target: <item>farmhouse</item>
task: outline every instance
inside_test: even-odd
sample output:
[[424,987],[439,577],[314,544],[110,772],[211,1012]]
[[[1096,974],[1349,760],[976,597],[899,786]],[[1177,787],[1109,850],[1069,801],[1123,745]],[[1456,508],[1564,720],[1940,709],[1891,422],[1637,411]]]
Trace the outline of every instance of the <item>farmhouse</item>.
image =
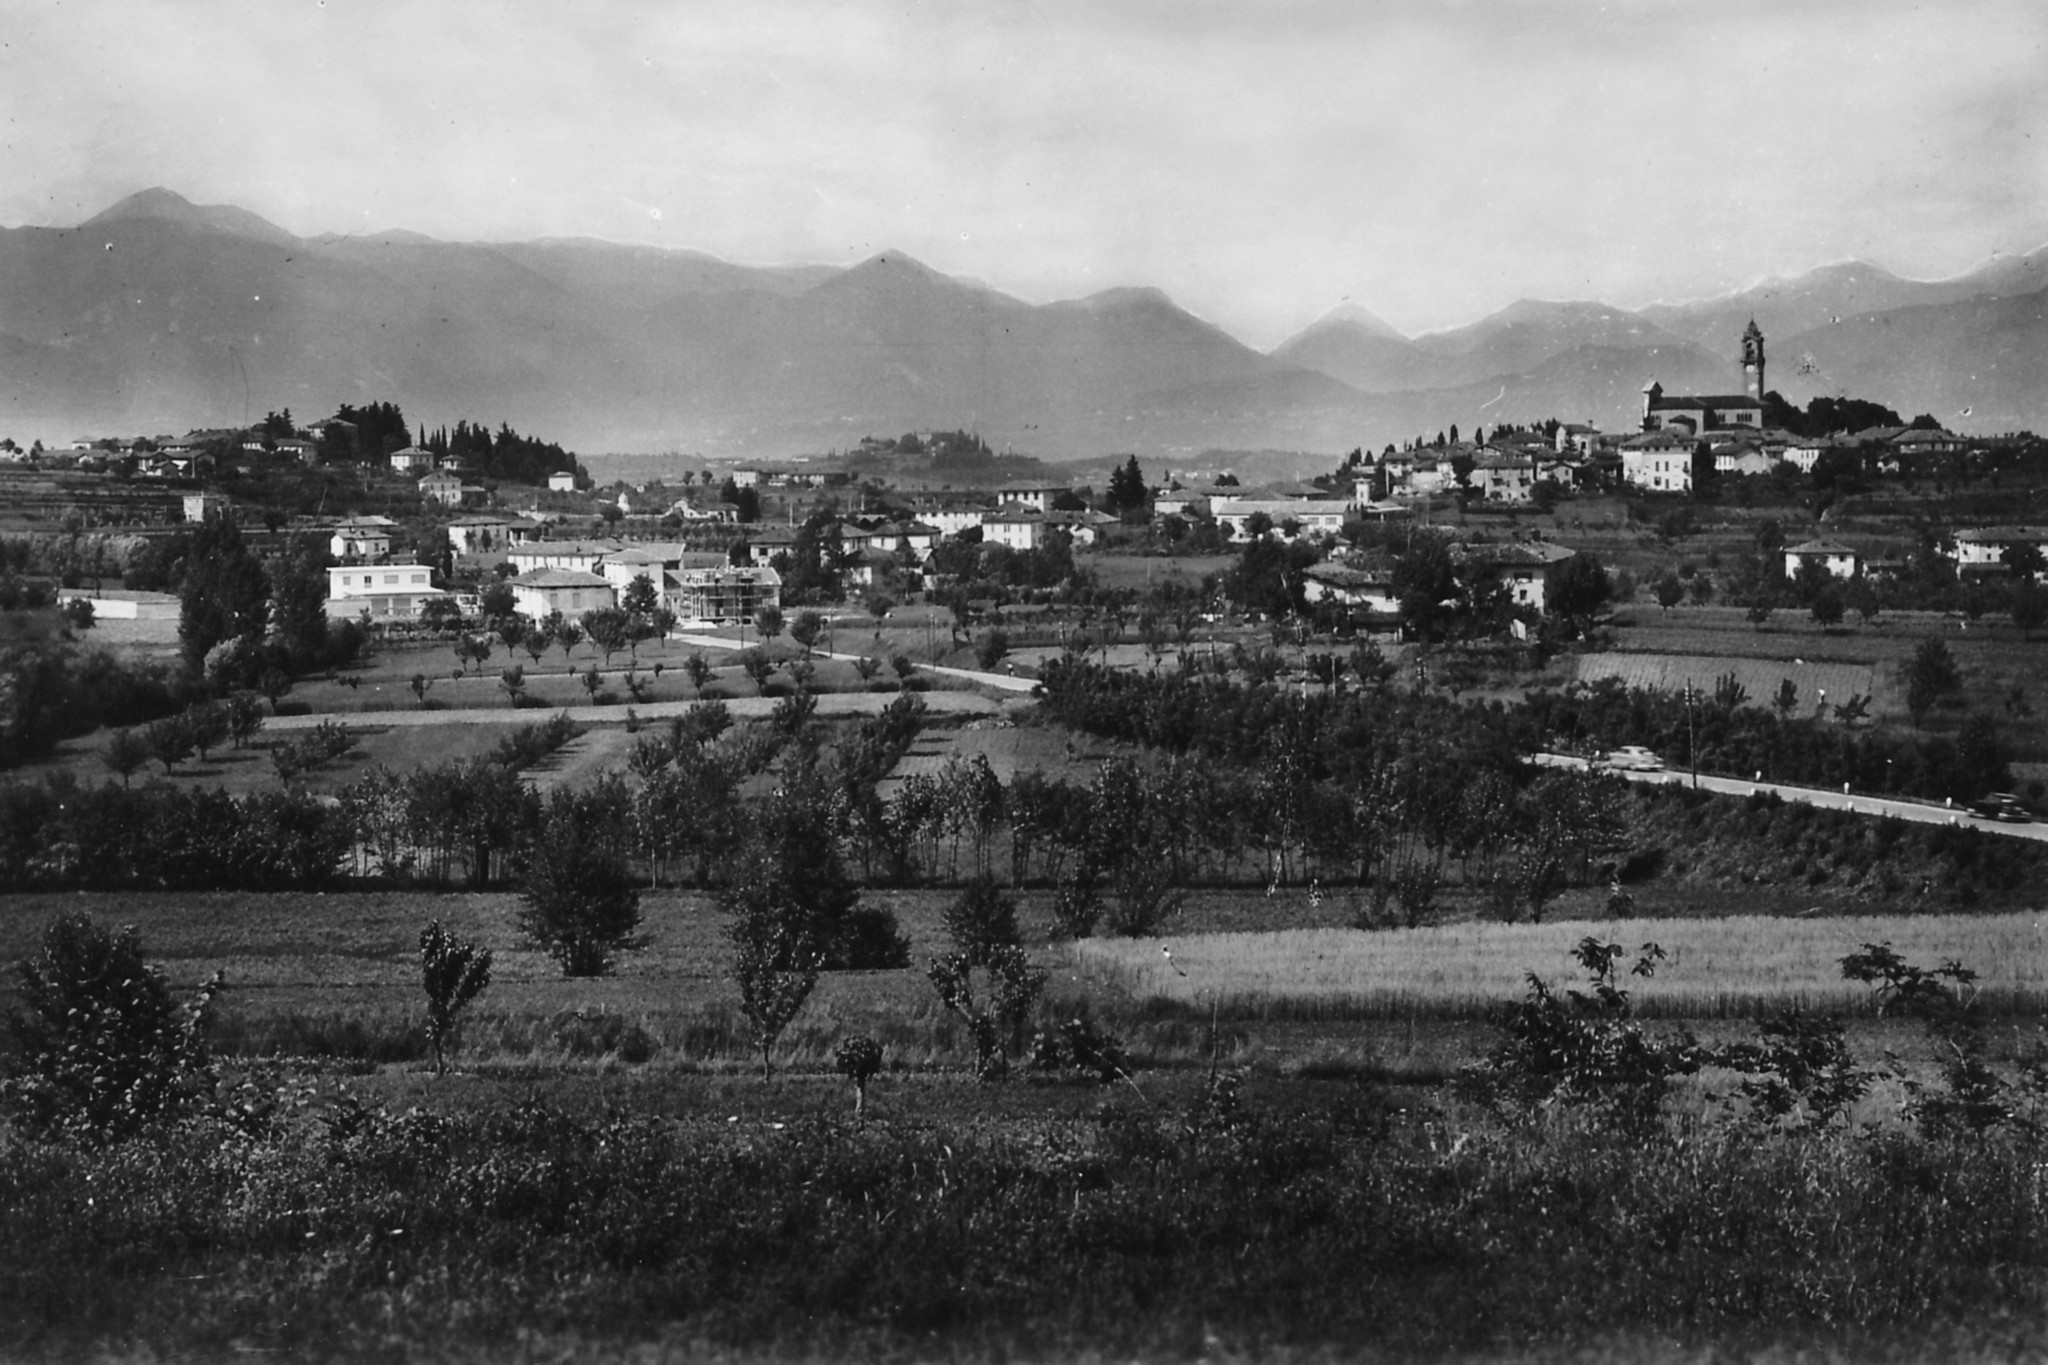
[[389,458],[391,468],[396,472],[403,474],[423,473],[434,470],[436,466],[436,458],[431,450],[417,446],[408,446],[393,453]]
[[1457,547],[1455,554],[1474,578],[1488,578],[1501,584],[1515,604],[1540,612],[1547,611],[1552,579],[1557,569],[1574,555],[1572,550],[1550,542],[1516,542],[1507,544],[1468,544]]
[[416,564],[375,565],[346,564],[328,569],[329,585],[326,612],[331,621],[366,617],[372,620],[416,620],[427,602],[448,595],[432,586],[430,569]]
[[1814,539],[1789,547],[1785,551],[1785,572],[1788,578],[1795,578],[1806,565],[1816,565],[1833,577],[1845,579],[1857,577],[1860,572],[1860,556],[1853,548],[1826,539]]
[[1392,566],[1371,566],[1338,564],[1325,562],[1313,565],[1302,572],[1302,593],[1304,601],[1311,605],[1327,600],[1339,605],[1384,616],[1399,616],[1399,598],[1393,590]]
[[566,569],[544,568],[526,572],[508,580],[518,611],[538,622],[559,611],[566,617],[574,618],[587,611],[612,607],[616,602],[611,584],[593,573]]

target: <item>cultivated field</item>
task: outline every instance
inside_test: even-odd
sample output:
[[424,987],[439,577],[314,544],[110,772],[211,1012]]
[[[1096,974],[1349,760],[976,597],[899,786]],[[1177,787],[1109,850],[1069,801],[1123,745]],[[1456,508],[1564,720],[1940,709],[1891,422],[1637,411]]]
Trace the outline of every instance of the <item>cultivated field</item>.
[[1081,970],[1135,997],[1226,1008],[1233,1016],[1319,1012],[1366,1017],[1472,1018],[1521,993],[1531,971],[1557,986],[1578,984],[1571,948],[1589,934],[1634,950],[1654,941],[1669,955],[1653,978],[1628,982],[1643,1013],[1665,1017],[1716,1019],[1783,1007],[1850,1012],[1869,1005],[1870,988],[1841,980],[1839,959],[1866,943],[1891,942],[1905,959],[1927,965],[1955,959],[1977,971],[1985,1005],[2019,1014],[2048,1009],[2048,919],[2030,913],[1979,917],[1882,916],[1797,919],[1726,918],[1558,921],[1537,925],[1466,924],[1377,933],[1338,929],[1292,929],[1261,933],[1199,934],[1152,940],[1089,939],[1073,946]]

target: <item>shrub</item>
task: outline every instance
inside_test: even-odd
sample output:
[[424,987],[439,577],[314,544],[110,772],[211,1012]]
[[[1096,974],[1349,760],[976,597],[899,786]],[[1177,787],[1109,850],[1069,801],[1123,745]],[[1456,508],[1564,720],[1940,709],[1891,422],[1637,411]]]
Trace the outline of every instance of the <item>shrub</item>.
[[428,1001],[427,1033],[438,1072],[446,1072],[444,1045],[453,1035],[458,1014],[490,985],[492,952],[449,934],[436,919],[421,931],[419,946],[423,985]]
[[12,1028],[21,1051],[20,1073],[0,1086],[7,1108],[31,1130],[80,1129],[94,1134],[119,1135],[178,1116],[211,1096],[215,1077],[198,1029],[220,982],[216,976],[189,1005],[176,1003],[160,972],[146,962],[133,928],[109,931],[80,913],[58,917],[46,926],[37,956],[19,965],[26,1012],[15,1017]]

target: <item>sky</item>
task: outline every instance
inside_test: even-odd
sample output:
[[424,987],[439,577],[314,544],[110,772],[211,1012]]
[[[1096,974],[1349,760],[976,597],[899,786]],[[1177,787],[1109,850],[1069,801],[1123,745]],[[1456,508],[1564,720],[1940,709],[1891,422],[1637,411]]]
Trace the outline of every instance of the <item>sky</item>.
[[235,203],[301,235],[403,228],[462,241],[578,236],[704,250],[741,263],[853,263],[890,248],[1036,303],[1145,284],[1263,350],[1340,304],[1362,306],[1410,334],[1464,324],[1519,298],[1590,298],[1626,306],[1716,295],[1854,256],[1915,278],[1939,278],[2048,244],[2048,11],[2039,0],[1751,0],[1585,3],[1564,0],[988,1],[423,3],[419,0],[0,0],[0,225],[72,225],[135,190],[159,184],[200,203]]

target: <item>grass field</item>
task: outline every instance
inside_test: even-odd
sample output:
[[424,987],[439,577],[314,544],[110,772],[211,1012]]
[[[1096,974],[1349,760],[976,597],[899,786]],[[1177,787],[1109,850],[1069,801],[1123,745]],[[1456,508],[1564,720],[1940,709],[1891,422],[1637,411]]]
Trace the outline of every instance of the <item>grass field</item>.
[[1331,929],[1181,936],[1162,940],[1087,939],[1072,950],[1081,969],[1133,996],[1224,1008],[1234,1017],[1293,1012],[1352,1016],[1472,1018],[1521,993],[1531,971],[1555,986],[1578,983],[1571,948],[1588,934],[1635,949],[1654,941],[1669,955],[1653,979],[1630,982],[1641,1011],[1663,1017],[1717,1019],[1781,1007],[1844,1011],[1868,1008],[1869,988],[1840,979],[1839,958],[1864,944],[1890,941],[1905,959],[1929,966],[1953,958],[1978,971],[1985,1004],[2011,1014],[2048,1009],[2048,918],[2032,913],[1968,918],[1884,916],[1798,919],[1646,919],[1530,925],[1470,924],[1376,933]]

